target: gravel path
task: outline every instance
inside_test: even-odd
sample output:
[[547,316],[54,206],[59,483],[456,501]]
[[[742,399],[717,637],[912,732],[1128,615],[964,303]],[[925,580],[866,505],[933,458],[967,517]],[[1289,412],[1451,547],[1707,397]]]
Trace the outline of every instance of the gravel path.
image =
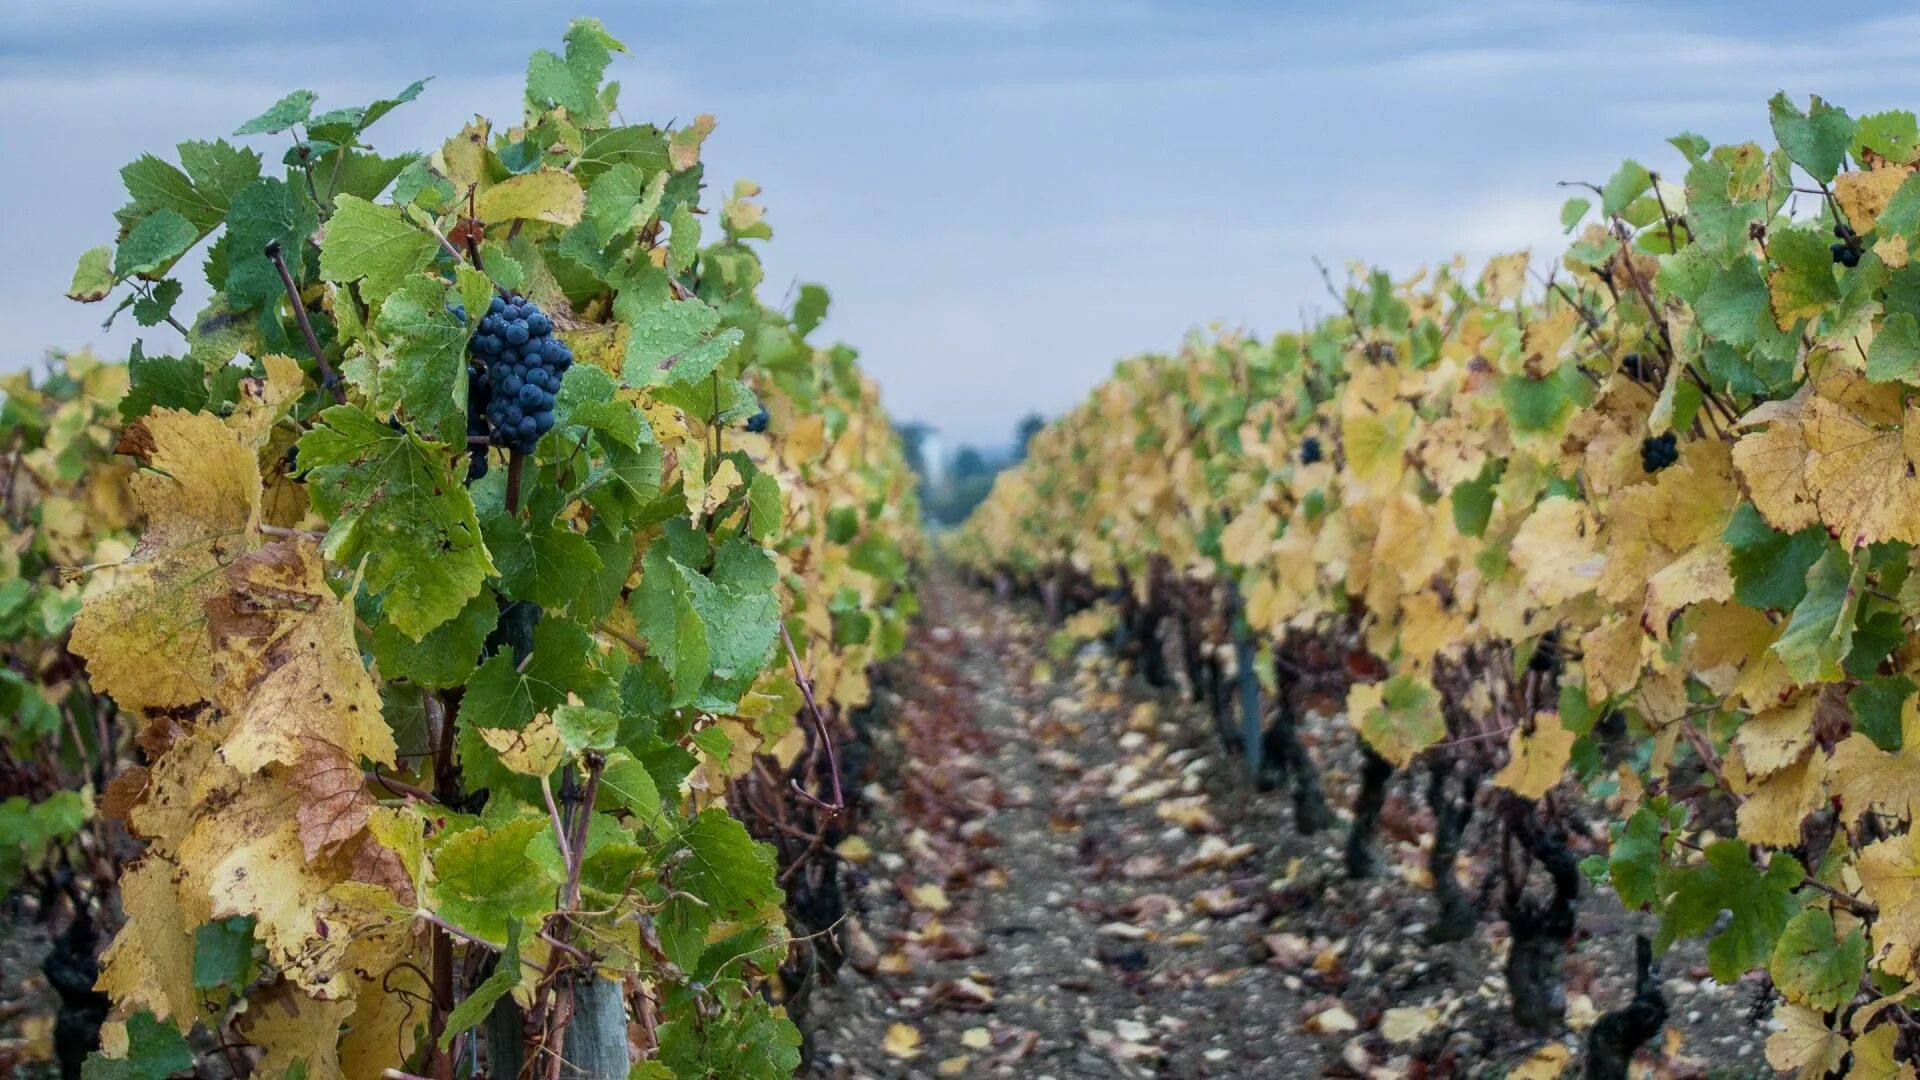
[[[882,693],[881,777],[865,791],[874,808],[871,849],[848,852],[867,872],[850,927],[852,965],[809,1002],[812,1077],[1365,1077],[1376,1080],[1501,1076],[1528,1059],[1578,1076],[1577,1031],[1555,1039],[1528,1038],[1508,1021],[1500,966],[1506,929],[1492,920],[1468,941],[1434,947],[1421,940],[1432,897],[1423,886],[1418,818],[1396,791],[1385,818],[1387,870],[1373,881],[1349,882],[1339,875],[1339,829],[1304,838],[1294,831],[1282,796],[1253,794],[1208,736],[1209,720],[1171,697],[1145,694],[1092,647],[1073,658],[1049,659],[1045,633],[1021,615],[951,581],[925,585],[926,609],[891,691]],[[1766,1032],[1751,1019],[1753,987],[1716,987],[1698,967],[1698,950],[1678,949],[1663,961],[1675,1025],[1667,1052],[1647,1056],[1651,1078],[1771,1076],[1760,1051]],[[1568,958],[1569,1018],[1577,1028],[1630,997],[1632,934],[1647,924],[1604,893],[1582,904],[1583,939]],[[1334,725],[1308,732],[1336,805],[1347,801],[1352,739]]]

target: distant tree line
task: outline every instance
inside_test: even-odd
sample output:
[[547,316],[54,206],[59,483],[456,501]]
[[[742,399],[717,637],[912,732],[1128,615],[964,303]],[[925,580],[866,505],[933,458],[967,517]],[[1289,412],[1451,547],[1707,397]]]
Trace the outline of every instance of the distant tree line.
[[1044,417],[1032,412],[1018,422],[1010,448],[982,448],[962,443],[937,464],[928,460],[929,453],[936,450],[932,438],[938,429],[919,420],[894,423],[903,442],[908,462],[919,477],[922,514],[930,526],[949,526],[959,523],[986,497],[1001,470],[1024,459],[1030,439],[1046,426]]

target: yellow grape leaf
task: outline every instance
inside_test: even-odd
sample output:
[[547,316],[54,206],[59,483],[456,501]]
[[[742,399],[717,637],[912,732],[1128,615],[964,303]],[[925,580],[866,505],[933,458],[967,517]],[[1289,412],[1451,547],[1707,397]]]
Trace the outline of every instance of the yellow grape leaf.
[[1491,257],[1485,264],[1480,281],[1483,292],[1482,302],[1488,307],[1497,307],[1521,295],[1525,286],[1526,272],[1530,257],[1530,249]]
[[1829,1029],[1820,1013],[1800,1005],[1784,1003],[1777,1007],[1773,1017],[1785,1026],[1769,1037],[1765,1047],[1767,1062],[1777,1070],[1795,1072],[1798,1080],[1819,1080],[1840,1066],[1849,1045],[1844,1036]]
[[1223,557],[1231,566],[1248,568],[1260,565],[1272,547],[1277,518],[1264,502],[1257,502],[1243,508],[1221,532],[1220,544]]
[[701,503],[700,514],[704,517],[712,514],[731,497],[744,481],[733,459],[724,459],[717,468],[712,479],[707,483]]
[[1828,762],[1823,754],[1810,754],[1798,761],[1754,782],[1746,800],[1737,811],[1738,834],[1743,839],[1754,843],[1788,846],[1800,843],[1803,822],[1826,803],[1824,784]]
[[485,190],[478,198],[475,211],[482,222],[491,225],[518,219],[535,220],[562,225],[575,225],[581,220],[585,205],[585,192],[572,174],[560,169],[544,168],[538,171],[514,176]]
[[1706,601],[1725,601],[1733,599],[1735,585],[1730,566],[1730,549],[1717,538],[1704,542],[1686,552],[1648,579],[1646,603],[1647,623],[1656,630],[1656,638],[1664,643],[1669,622],[1673,614],[1683,608]]
[[1494,776],[1493,783],[1529,799],[1540,799],[1559,782],[1569,760],[1576,735],[1564,727],[1558,713],[1540,712],[1534,716],[1534,731],[1529,735],[1516,728],[1509,740],[1510,759]]
[[1804,436],[1810,449],[1816,453],[1806,472],[1822,520],[1850,548],[1887,540],[1920,541],[1920,476],[1915,476],[1920,458],[1920,408],[1909,407],[1893,427],[1822,396],[1808,401]]
[[171,1019],[184,1034],[196,1021],[199,998],[192,984],[195,921],[182,911],[174,878],[175,864],[151,850],[125,869],[119,883],[121,902],[126,919],[104,955],[98,988],[110,995],[118,1006],[130,1010],[147,1009],[160,1019]]
[[1398,644],[1402,658],[1416,666],[1427,664],[1441,650],[1455,643],[1468,631],[1467,620],[1459,611],[1443,608],[1440,598],[1432,591],[1421,591],[1407,598],[1402,610]]
[[338,1057],[341,1070],[347,1078],[379,1077],[396,1060],[406,1060],[413,1052],[420,1021],[417,1001],[430,998],[430,989],[417,966],[390,964],[384,966],[376,979],[361,980],[354,999],[354,1009],[339,1040]]
[[213,696],[213,649],[205,630],[205,602],[225,586],[219,570],[259,544],[258,521],[262,484],[255,455],[221,420],[209,414],[158,409],[127,427],[120,448],[149,465],[127,481],[149,522],[132,559],[117,568],[115,586],[91,599],[74,621],[70,647],[86,659],[94,689],[112,696],[124,710],[180,707]]
[[1560,304],[1546,317],[1536,319],[1528,324],[1524,332],[1523,347],[1526,357],[1526,370],[1529,377],[1539,378],[1553,373],[1559,367],[1561,350],[1581,324],[1579,312],[1570,304]]
[[224,421],[245,444],[257,450],[265,447],[274,428],[305,392],[306,378],[298,363],[283,354],[269,354],[260,359],[266,377],[241,379],[233,413]]
[[150,841],[150,848],[172,854],[190,830],[197,810],[211,794],[238,786],[239,774],[218,758],[218,741],[225,731],[225,720],[209,717],[176,734],[171,744],[150,769],[142,799],[129,813],[129,824],[133,832]]
[[1759,777],[1770,775],[1802,758],[1813,747],[1813,723],[1816,695],[1807,693],[1784,705],[1744,718],[1733,740],[1740,747],[1742,763],[1750,776]]
[[1384,490],[1395,486],[1404,469],[1407,441],[1413,418],[1412,410],[1403,402],[1395,402],[1381,414],[1362,413],[1343,418],[1341,440],[1348,470],[1362,482]]
[[1644,634],[1637,619],[1625,614],[1617,614],[1589,630],[1579,638],[1588,694],[1595,701],[1603,700],[1632,688],[1639,680],[1642,664]]
[[1624,606],[1657,584],[1659,595],[1648,597],[1648,606],[1663,615],[1685,604],[1708,599],[1731,599],[1733,582],[1725,564],[1728,554],[1719,541],[1739,494],[1728,450],[1716,440],[1687,443],[1679,464],[1661,472],[1649,482],[1632,484],[1614,493],[1604,506],[1607,566],[1599,587],[1602,596]]
[[1522,571],[1528,592],[1543,606],[1554,606],[1595,588],[1609,560],[1599,549],[1592,520],[1584,503],[1561,495],[1544,499],[1522,525],[1510,548],[1513,563]]
[[1799,418],[1811,391],[1810,385],[1786,401],[1767,402],[1755,408],[1740,420],[1744,428],[1766,422],[1767,429],[1743,435],[1733,449],[1733,460],[1757,508],[1773,528],[1791,533],[1819,521],[1819,516],[1807,484],[1807,466],[1810,451]]
[[225,571],[221,590],[207,600],[208,625],[213,643],[217,702],[236,720],[222,747],[222,757],[237,770],[254,773],[272,763],[294,764],[311,745],[331,746],[351,763],[363,758],[392,766],[398,749],[382,716],[380,697],[363,663],[355,637],[352,608],[335,597],[326,582],[323,562],[316,544],[303,538],[271,543],[234,561]]
[[247,785],[234,799],[207,811],[180,846],[181,895],[210,898],[212,918],[252,914],[269,959],[307,993],[339,995],[346,988],[333,982],[333,966],[350,936],[350,927],[329,928],[318,910],[331,880],[307,865],[294,806],[283,785],[263,780]]
[[[1885,1023],[1854,1039],[1851,1044],[1853,1063],[1844,1080],[1916,1080],[1915,1066],[1911,1063],[1896,1062],[1894,1055],[1899,1028],[1894,1023]],[[1857,1025],[1862,1022],[1856,1018],[1853,1022]]]
[[[816,414],[797,418],[781,429],[787,436],[779,442],[780,457],[790,469],[798,470],[817,461],[825,449],[825,418]],[[782,490],[795,491],[789,485],[782,483]]]
[[254,1071],[261,1076],[285,1076],[292,1067],[304,1062],[306,1080],[348,1080],[339,1060],[339,1029],[355,1009],[352,1000],[315,1000],[285,987],[250,1002],[240,1031],[249,1043],[266,1051]]
[[1920,818],[1920,700],[1910,696],[1902,708],[1903,743],[1900,751],[1883,751],[1869,736],[1857,730],[1833,748],[1831,782],[1840,801],[1841,821],[1852,828],[1869,810],[1911,820]]
[[1914,970],[1914,952],[1920,945],[1920,846],[1920,833],[1908,833],[1868,845],[1859,854],[1857,870],[1863,890],[1881,912],[1870,928],[1876,966],[1893,976],[1905,976]]
[[537,715],[523,729],[493,728],[477,728],[478,734],[499,757],[502,764],[513,772],[536,777],[548,777],[564,762],[567,753],[565,745],[550,715],[544,712]]
[[716,122],[713,114],[698,114],[689,125],[674,132],[669,141],[669,162],[673,172],[684,172],[698,163],[700,148],[704,140],[715,128]]
[[1878,216],[1884,212],[1893,195],[1911,174],[1906,168],[1884,168],[1850,171],[1835,177],[1832,187],[1833,194],[1845,215],[1848,224],[1862,236],[1874,230]]
[[1404,767],[1421,751],[1443,739],[1446,733],[1437,693],[1426,681],[1408,674],[1400,674],[1383,682],[1355,684],[1350,688],[1347,701],[1348,720],[1376,752],[1399,767]]

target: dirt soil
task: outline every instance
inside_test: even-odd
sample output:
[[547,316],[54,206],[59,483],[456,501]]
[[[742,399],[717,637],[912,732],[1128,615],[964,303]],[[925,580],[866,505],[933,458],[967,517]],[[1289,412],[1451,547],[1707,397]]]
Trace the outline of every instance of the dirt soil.
[[[1579,937],[1565,959],[1569,1027],[1554,1037],[1528,1036],[1509,1019],[1503,967],[1507,933],[1489,889],[1478,934],[1462,942],[1432,946],[1423,938],[1433,911],[1411,778],[1398,776],[1383,820],[1384,870],[1369,881],[1349,882],[1342,873],[1343,828],[1300,836],[1283,794],[1254,792],[1201,709],[1173,693],[1148,691],[1091,644],[1067,660],[1049,660],[1036,611],[1010,608],[948,579],[924,586],[925,609],[891,687],[882,692],[880,773],[865,791],[875,808],[869,848],[844,851],[867,875],[847,931],[852,961],[835,984],[816,990],[806,1014],[813,1077],[1347,1077],[1388,1078],[1579,1076],[1585,1027],[1632,996],[1633,936],[1654,926],[1603,890],[1582,896]],[[1729,1079],[1774,1076],[1763,1060],[1767,1009],[1759,983],[1723,986],[1707,977],[1698,943],[1683,943],[1660,959],[1671,1025],[1642,1052],[1636,1077]],[[1351,805],[1359,752],[1342,718],[1313,716],[1305,733],[1336,807]],[[1472,832],[1460,868],[1469,889],[1485,878],[1486,833]]]

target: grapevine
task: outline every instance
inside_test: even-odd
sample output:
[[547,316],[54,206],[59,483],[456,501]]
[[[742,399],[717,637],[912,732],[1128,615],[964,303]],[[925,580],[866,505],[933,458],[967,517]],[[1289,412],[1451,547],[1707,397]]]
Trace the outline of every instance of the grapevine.
[[[1447,883],[1460,817],[1480,817],[1501,846],[1515,1016],[1526,1026],[1552,1027],[1573,897],[1593,883],[1660,917],[1633,1004],[1597,1027],[1591,1058],[1620,1069],[1664,1013],[1650,970],[1673,940],[1702,936],[1715,979],[1764,972],[1776,997],[1769,1062],[1808,1077],[1873,1061],[1895,1076],[1912,1072],[1914,806],[1909,761],[1914,699],[1915,394],[1920,392],[1909,254],[1920,237],[1920,190],[1908,112],[1855,117],[1816,97],[1805,110],[1781,95],[1769,104],[1775,144],[1716,146],[1692,134],[1674,137],[1679,183],[1632,160],[1563,208],[1572,246],[1532,279],[1526,253],[1493,259],[1475,278],[1458,261],[1404,281],[1370,271],[1336,292],[1342,312],[1295,335],[1192,337],[1175,357],[1138,357],[1043,434],[949,546],[978,572],[1047,593],[1109,599],[1131,616],[1130,653],[1153,682],[1159,641],[1199,632],[1223,648],[1242,619],[1253,638],[1226,670],[1270,666],[1280,717],[1307,680],[1344,682],[1347,719],[1368,751],[1367,792],[1406,770],[1425,772],[1437,827],[1433,873],[1443,927],[1460,911]],[[1611,815],[1603,852],[1575,862],[1568,845],[1586,842],[1565,801],[1581,790]],[[1359,812],[1348,866],[1370,873]],[[1195,686],[1234,678],[1195,661]],[[1313,767],[1264,755],[1279,776]]]
[[[178,166],[150,155],[129,166],[118,240],[83,255],[69,295],[86,303],[126,294],[146,324],[183,333],[180,355],[134,357],[115,449],[134,465],[126,488],[145,529],[130,555],[104,557],[71,632],[92,686],[131,719],[145,759],[111,777],[103,800],[146,848],[119,881],[126,921],[106,953],[99,986],[113,999],[100,1066],[161,1075],[191,1063],[185,1036],[200,1028],[255,1076],[496,1075],[787,1076],[798,1064],[799,1037],[775,984],[812,950],[789,936],[780,880],[822,888],[819,847],[767,842],[766,814],[808,816],[817,833],[853,826],[831,763],[849,714],[867,703],[867,667],[898,651],[914,602],[904,583],[918,535],[905,460],[851,351],[809,343],[828,297],[809,285],[789,312],[760,304],[757,243],[772,236],[752,184],[737,184],[704,240],[700,148],[712,118],[674,129],[617,122],[608,66],[626,47],[589,19],[529,63],[524,123],[499,129],[479,118],[432,153],[383,157],[365,142],[366,128],[427,90],[425,80],[373,105],[316,113],[314,94],[296,90],[226,139],[182,144]],[[171,313],[183,261],[197,250],[216,295],[190,320]],[[246,139],[291,143],[278,176]]]

